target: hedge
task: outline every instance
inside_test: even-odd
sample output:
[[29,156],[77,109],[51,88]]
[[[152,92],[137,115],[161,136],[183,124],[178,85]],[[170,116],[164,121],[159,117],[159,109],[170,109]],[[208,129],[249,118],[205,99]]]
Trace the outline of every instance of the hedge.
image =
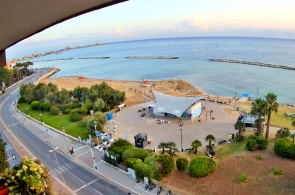
[[187,158],[183,157],[179,157],[176,161],[176,168],[177,166],[178,170],[183,171],[185,171],[188,166],[188,162],[189,163]]
[[142,164],[143,163],[141,159],[137,158],[129,158],[125,161],[125,165],[129,168],[130,168],[134,169],[132,168],[137,164]]
[[217,169],[217,165],[215,161],[211,158],[205,156],[201,156],[193,159],[190,163],[189,167],[189,171],[192,176],[200,178],[200,177],[204,177],[212,173]]
[[274,148],[275,153],[283,157],[289,158],[291,159],[295,159],[295,144],[291,142],[291,140],[287,138],[280,138],[282,139],[278,139],[275,141]]
[[30,105],[32,110],[38,110],[39,108],[40,102],[38,101],[33,101]]
[[70,121],[72,122],[76,122],[82,120],[82,116],[81,115],[77,113],[74,113],[70,115]]
[[157,157],[157,161],[159,162],[162,167],[163,174],[164,173],[171,173],[173,171],[174,167],[174,161],[172,157],[168,154],[162,154]]
[[149,157],[149,152],[147,150],[140,148],[134,148],[124,151],[124,153],[122,155],[122,159],[124,162],[129,158],[138,158],[142,160],[143,162],[144,160],[148,155]]
[[249,151],[253,151],[256,150],[257,145],[256,140],[252,139],[247,139],[246,143],[246,147]]
[[137,164],[133,166],[135,167],[133,167],[136,173],[137,178],[143,179],[144,177],[153,178],[153,170],[147,165],[143,163],[141,164]]
[[58,107],[54,106],[53,105],[50,109],[50,115],[58,115],[60,113],[60,109]]

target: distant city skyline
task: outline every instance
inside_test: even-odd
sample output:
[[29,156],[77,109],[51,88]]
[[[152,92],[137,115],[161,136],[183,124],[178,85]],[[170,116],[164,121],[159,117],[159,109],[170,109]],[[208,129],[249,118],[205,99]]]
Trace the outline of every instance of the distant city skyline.
[[181,1],[177,0],[162,1],[154,0],[131,0],[126,2],[85,14],[58,24],[24,40],[7,49],[7,59],[18,57],[22,57],[25,55],[60,49],[69,46],[92,44],[96,42],[101,43],[105,43],[147,39],[181,37],[235,36],[240,37],[265,37],[274,38],[295,39],[295,2],[290,0],[284,0],[280,1],[272,0],[246,0],[185,0]]

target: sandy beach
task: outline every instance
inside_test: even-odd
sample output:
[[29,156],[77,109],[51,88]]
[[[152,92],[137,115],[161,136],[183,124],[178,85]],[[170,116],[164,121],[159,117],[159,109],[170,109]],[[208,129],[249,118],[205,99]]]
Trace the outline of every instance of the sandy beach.
[[173,79],[167,80],[153,81],[149,81],[145,83],[142,81],[129,81],[113,80],[101,79],[85,78],[81,78],[77,76],[67,76],[69,77],[50,78],[46,78],[41,80],[40,82],[48,83],[52,83],[57,85],[59,89],[64,88],[68,90],[72,90],[76,87],[80,86],[81,87],[87,87],[104,82],[113,88],[122,91],[124,91],[126,95],[126,99],[125,103],[129,106],[142,103],[148,101],[143,95],[152,99],[153,99],[153,95],[151,90],[155,90],[169,95],[181,97],[190,96],[202,96],[206,95],[205,93],[188,82],[184,80],[179,80]]

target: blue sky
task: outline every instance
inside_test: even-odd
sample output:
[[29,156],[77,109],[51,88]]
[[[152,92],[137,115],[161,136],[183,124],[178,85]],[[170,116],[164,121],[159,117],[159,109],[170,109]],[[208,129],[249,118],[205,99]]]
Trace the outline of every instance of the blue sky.
[[295,0],[229,0],[129,0],[129,1],[99,10],[85,14],[56,25],[22,41],[15,45],[7,49],[7,58],[20,57],[28,54],[59,49],[69,46],[83,45],[97,42],[102,43],[144,39],[176,37],[223,36],[267,37],[295,39]]

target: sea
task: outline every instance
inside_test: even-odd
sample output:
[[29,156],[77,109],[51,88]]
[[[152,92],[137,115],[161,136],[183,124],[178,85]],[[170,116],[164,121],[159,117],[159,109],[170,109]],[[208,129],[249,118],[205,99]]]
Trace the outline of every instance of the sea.
[[[144,79],[152,80],[175,79],[181,79],[186,80],[196,87],[208,94],[229,97],[241,97],[245,94],[249,94],[252,99],[259,97],[264,98],[269,91],[277,94],[279,103],[286,104],[295,105],[295,71],[282,69],[221,62],[213,62],[209,60],[212,58],[218,58],[260,62],[295,67],[295,40],[267,38],[223,37],[192,37],[188,38],[168,38],[130,41],[126,42],[109,43],[105,45],[67,51],[59,54],[45,56],[33,59],[34,64],[34,68],[45,67],[52,67],[59,68],[60,71],[51,77],[76,76],[84,76],[90,78],[141,81]],[[179,57],[176,59],[141,59],[125,58],[128,56],[164,56]],[[95,57],[110,57],[103,59],[78,59],[81,58],[93,58]],[[71,60],[58,60],[71,58]]]

